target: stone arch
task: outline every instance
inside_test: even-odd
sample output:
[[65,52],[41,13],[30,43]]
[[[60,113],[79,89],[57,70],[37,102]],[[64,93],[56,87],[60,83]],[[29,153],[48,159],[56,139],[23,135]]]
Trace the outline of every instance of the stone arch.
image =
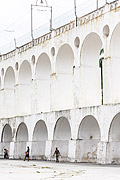
[[108,135],[109,142],[114,141],[120,141],[120,132],[119,128],[120,122],[120,113],[117,113],[114,117],[110,125],[109,132],[109,137]]
[[[88,34],[84,40],[82,44],[81,53],[81,58],[80,56],[82,67],[81,65],[81,69],[80,74],[81,74],[80,79],[81,84],[80,85],[81,89],[80,98],[80,105],[83,106],[89,106],[100,105],[102,102],[101,85],[102,79],[101,68],[99,67],[100,53],[100,52],[102,48],[102,42],[99,36],[99,35],[94,32],[93,32],[89,34]],[[83,100],[84,98],[84,102]],[[83,82],[85,83],[82,83]]]
[[89,116],[84,117],[80,125],[78,135],[78,139],[87,139],[85,140],[90,139],[100,139],[100,130],[99,125],[97,121],[92,115],[87,115]]
[[61,117],[61,119],[60,117],[56,123],[54,130],[54,140],[70,140],[71,138],[71,130],[70,125],[68,121],[65,117]]
[[108,137],[109,140],[107,148],[107,152],[108,162],[118,164],[120,163],[120,158],[119,154],[120,150],[120,128],[119,130],[120,124],[120,113],[117,113],[112,120],[111,124],[110,125]]
[[1,76],[0,78],[0,91],[1,89]]
[[36,65],[36,77],[37,93],[37,112],[45,112],[50,111],[50,83],[51,67],[51,63],[49,58],[47,54],[46,53],[42,53],[39,57]]
[[67,160],[68,156],[69,146],[69,141],[71,138],[71,129],[68,119],[64,117],[62,117],[58,119],[55,125],[53,137],[52,151],[53,153],[55,149],[57,146],[60,151],[62,156],[62,160]]
[[1,91],[2,86],[1,77],[0,75],[0,108],[1,106],[0,111],[0,118],[2,118],[4,113],[3,114],[4,110],[3,99],[3,95]]
[[2,133],[1,142],[4,142],[8,143],[12,142],[12,130],[9,124],[6,124],[3,129]]
[[77,150],[77,157],[78,161],[83,162],[96,162],[97,160],[97,152],[98,142],[99,144],[101,134],[98,122],[97,121],[92,115],[87,115],[89,116],[84,117],[79,127],[78,133]]
[[16,137],[16,141],[19,142],[24,142],[28,141],[28,131],[27,127],[25,123],[20,123],[20,124],[17,129]]
[[110,48],[111,56],[112,60],[119,60],[120,56],[119,45],[120,47],[120,39],[119,35],[120,31],[120,21],[115,27],[112,34],[110,44]]
[[84,40],[82,45],[81,52],[81,62],[83,66],[90,67],[99,67],[99,61],[100,51],[102,47],[102,42],[98,34],[94,32],[91,32],[93,33],[88,34]]
[[30,64],[27,60],[24,60],[21,65],[20,67],[19,74],[19,84],[30,84],[32,79],[32,72]]
[[4,88],[5,98],[4,102],[5,116],[10,117],[8,116],[12,116],[14,115],[14,111],[15,97],[15,87],[14,89],[15,83],[15,75],[14,70],[11,66],[9,67],[8,67],[5,74],[4,83]]
[[74,58],[74,54],[72,49],[70,45],[68,44],[63,44],[59,49],[57,54],[56,61],[56,71],[58,74],[61,73],[73,73]]
[[4,150],[4,149],[8,149],[9,153],[10,151],[10,144],[12,141],[12,130],[9,124],[6,124],[3,129],[2,132],[1,140],[0,147],[0,153],[3,154]]
[[47,140],[48,138],[48,132],[47,127],[44,121],[43,120],[39,120],[36,124],[34,129],[33,136],[33,141]]
[[36,69],[36,79],[50,79],[51,69],[51,63],[49,57],[46,53],[42,53],[39,57],[37,62]]
[[[112,92],[111,91],[112,97],[112,102],[115,103],[119,103],[120,101],[120,86],[118,82],[118,78],[120,75],[119,66],[120,68],[120,52],[119,48],[120,44],[120,36],[119,38],[120,30],[120,23],[118,23],[114,29],[113,33],[112,34],[110,44],[111,60],[112,65],[111,66],[111,70],[110,74],[111,72],[112,84],[112,90],[111,90]],[[113,91],[115,93],[112,93]]]
[[15,150],[15,158],[20,158],[18,159],[24,158],[24,154],[25,154],[26,147],[28,140],[28,130],[26,124],[22,122],[22,124],[21,122],[17,129],[16,135]]
[[14,89],[15,81],[15,75],[14,71],[12,67],[8,67],[5,74],[4,83],[4,88],[7,89]]
[[72,49],[70,45],[68,44],[63,44],[59,49],[56,58],[56,75],[55,92],[55,107],[57,110],[68,109],[73,108],[74,104],[73,87],[73,74],[74,58],[74,54]]
[[33,136],[32,147],[32,158],[35,159],[43,159],[41,160],[45,159],[45,152],[46,146],[46,142],[48,139],[48,132],[47,127],[44,121],[43,120],[39,120],[36,124],[33,132]]
[[22,115],[30,114],[31,112],[31,88],[32,74],[31,67],[29,62],[25,60],[25,62],[24,60],[20,67],[19,74],[19,79],[18,77],[19,81],[19,109],[20,107],[19,112],[20,110],[19,114],[24,114]]

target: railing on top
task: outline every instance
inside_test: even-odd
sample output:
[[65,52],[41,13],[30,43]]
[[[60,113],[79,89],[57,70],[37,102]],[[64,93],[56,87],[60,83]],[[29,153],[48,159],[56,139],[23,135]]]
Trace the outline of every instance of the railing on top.
[[[4,59],[7,59],[8,57],[8,51],[10,55],[9,56],[12,56],[12,54],[15,54],[14,51],[17,48],[15,47],[20,47],[20,49],[24,48],[21,46],[25,45],[26,48],[32,46],[31,37],[30,31],[29,33],[28,33],[21,37],[17,38],[8,44],[4,46],[0,47],[0,54],[4,54]],[[64,26],[64,25],[69,23],[75,20],[74,9],[72,9],[72,10],[54,19],[53,20],[53,29],[57,29],[59,27]],[[87,14],[96,10],[96,0],[88,0],[87,2],[78,6],[77,7],[77,16],[80,17],[81,17]],[[42,36],[50,33],[49,28],[49,23],[38,28],[33,31],[35,42],[40,41],[36,38],[40,39],[41,42],[42,40]],[[99,8],[105,5],[105,0],[98,0],[99,4]],[[107,0],[107,3],[111,3],[115,1],[112,0]],[[1,56],[0,58],[1,60]]]

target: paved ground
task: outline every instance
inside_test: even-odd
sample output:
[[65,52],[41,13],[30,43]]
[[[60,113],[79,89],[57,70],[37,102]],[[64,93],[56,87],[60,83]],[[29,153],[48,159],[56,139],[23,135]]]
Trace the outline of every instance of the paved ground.
[[120,178],[120,166],[110,165],[106,166],[90,164],[80,163],[60,163],[40,161],[25,161],[25,162],[21,160],[0,160],[0,180],[80,180],[119,180]]

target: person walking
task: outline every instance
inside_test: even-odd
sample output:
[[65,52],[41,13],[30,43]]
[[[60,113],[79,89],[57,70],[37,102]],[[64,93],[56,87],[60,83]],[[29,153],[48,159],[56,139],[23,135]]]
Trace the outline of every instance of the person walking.
[[9,159],[8,150],[6,149],[4,149],[4,159]]
[[25,153],[25,157],[24,160],[25,162],[26,158],[27,158],[29,162],[29,152],[30,150],[28,145],[27,150]]
[[59,156],[61,156],[60,152],[56,146],[56,149],[53,155],[54,157],[56,154],[56,162],[59,162]]

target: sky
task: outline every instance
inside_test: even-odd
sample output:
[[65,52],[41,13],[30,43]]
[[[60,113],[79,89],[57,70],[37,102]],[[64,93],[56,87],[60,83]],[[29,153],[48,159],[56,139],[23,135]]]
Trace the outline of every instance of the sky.
[[[9,44],[10,42],[14,43],[14,39],[17,39],[17,42],[19,46],[26,38],[26,42],[28,40],[26,35],[29,31],[29,37],[30,39],[31,23],[31,4],[36,5],[34,4],[40,5],[41,0],[1,0],[0,5],[0,48],[4,45]],[[47,0],[48,6],[52,6],[53,14],[53,28],[55,28],[70,21],[74,19],[74,0]],[[41,29],[35,30],[33,31],[34,35],[34,36],[41,35],[38,32],[45,33],[49,26],[50,16],[50,9],[48,8],[33,7],[33,13],[32,17],[33,21],[33,29],[35,29],[39,27],[41,27]],[[86,13],[96,7],[96,0],[76,0],[76,4],[78,8],[77,10],[78,16],[80,16],[86,12]],[[99,4],[103,3],[104,5],[105,0],[99,0]],[[45,0],[43,0],[44,4],[45,5],[46,5]],[[47,27],[46,29],[46,25],[47,23]]]

